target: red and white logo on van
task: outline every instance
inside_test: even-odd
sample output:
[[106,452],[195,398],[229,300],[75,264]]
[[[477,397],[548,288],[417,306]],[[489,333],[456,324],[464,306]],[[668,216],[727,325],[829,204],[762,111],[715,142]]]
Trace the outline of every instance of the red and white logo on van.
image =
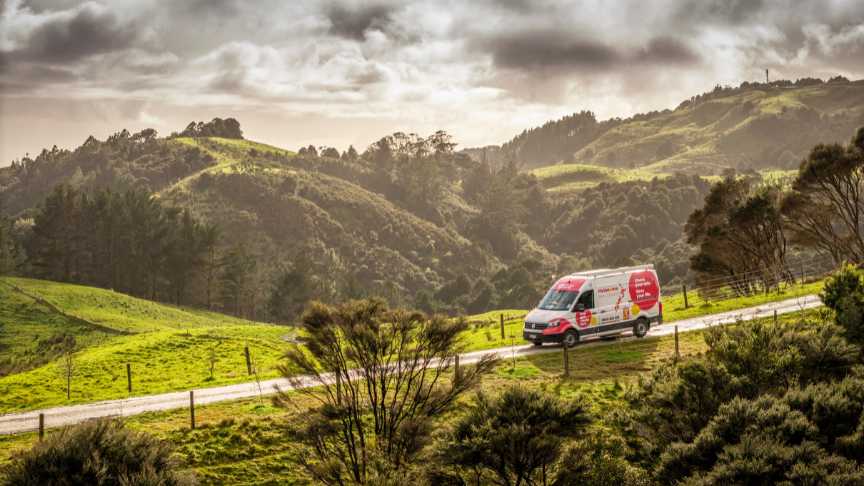
[[590,310],[586,310],[581,312],[577,312],[574,319],[577,326],[581,329],[585,329],[590,325],[592,314]]
[[645,311],[654,307],[659,299],[659,283],[654,273],[649,271],[642,271],[640,272],[635,272],[630,275],[628,288],[631,301],[637,305],[639,309]]

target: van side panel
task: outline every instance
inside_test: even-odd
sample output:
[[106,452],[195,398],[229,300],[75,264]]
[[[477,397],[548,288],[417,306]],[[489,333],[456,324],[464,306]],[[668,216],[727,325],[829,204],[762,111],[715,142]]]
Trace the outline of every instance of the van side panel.
[[597,310],[599,325],[604,327],[610,325],[618,323],[624,320],[622,301],[626,297],[627,291],[624,285],[624,275],[620,274],[597,278],[594,283],[595,293],[595,306]]

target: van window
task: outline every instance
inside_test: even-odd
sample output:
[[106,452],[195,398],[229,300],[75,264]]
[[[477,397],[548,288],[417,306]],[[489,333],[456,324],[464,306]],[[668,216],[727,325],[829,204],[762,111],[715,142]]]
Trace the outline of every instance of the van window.
[[555,288],[551,288],[538,306],[538,308],[542,310],[553,310],[557,311],[564,310],[569,310],[575,299],[576,299],[577,293],[569,291],[556,290]]
[[586,309],[594,309],[594,295],[593,290],[588,290],[580,295],[577,304],[583,304]]

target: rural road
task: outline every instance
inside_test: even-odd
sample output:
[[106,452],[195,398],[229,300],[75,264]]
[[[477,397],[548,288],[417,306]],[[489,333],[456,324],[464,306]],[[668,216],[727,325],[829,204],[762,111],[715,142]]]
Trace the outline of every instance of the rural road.
[[[12,414],[0,415],[0,434],[11,434],[38,430],[38,418],[40,413],[44,414],[46,428],[68,425],[94,418],[110,416],[129,416],[143,413],[189,407],[189,391],[184,391],[136,397],[69,406],[57,407]],[[672,334],[676,324],[681,333],[714,326],[772,316],[775,310],[780,314],[790,313],[821,306],[821,302],[817,296],[809,295],[737,310],[677,321],[652,328],[647,336],[662,336]],[[193,390],[196,406],[275,393],[276,386],[283,390],[291,390],[291,386],[286,379],[270,379],[259,383],[253,382]],[[466,353],[460,356],[460,363],[465,364],[475,363],[484,354],[493,353],[502,359],[542,353],[560,352],[558,346],[535,347],[529,344]],[[607,345],[613,342],[594,339],[580,344],[575,349],[576,353],[581,347]],[[309,378],[302,380],[302,387],[315,386],[316,382]],[[631,336],[623,339],[636,339]]]

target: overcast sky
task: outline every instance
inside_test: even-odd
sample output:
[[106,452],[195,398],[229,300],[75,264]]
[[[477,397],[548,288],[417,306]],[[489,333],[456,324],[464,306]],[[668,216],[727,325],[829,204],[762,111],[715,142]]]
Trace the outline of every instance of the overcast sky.
[[120,129],[156,128],[164,136],[192,121],[231,116],[238,118],[247,137],[289,148],[307,144],[363,147],[393,130],[425,134],[441,128],[451,132],[463,147],[502,143],[520,131],[568,113],[588,109],[605,118],[673,107],[685,98],[720,85],[763,79],[767,67],[775,78],[847,76],[858,80],[864,73],[864,1],[709,1],[594,1],[452,0],[385,1],[121,0],[80,2],[64,0],[0,0],[0,166],[54,144],[72,149],[92,134],[101,139]]

